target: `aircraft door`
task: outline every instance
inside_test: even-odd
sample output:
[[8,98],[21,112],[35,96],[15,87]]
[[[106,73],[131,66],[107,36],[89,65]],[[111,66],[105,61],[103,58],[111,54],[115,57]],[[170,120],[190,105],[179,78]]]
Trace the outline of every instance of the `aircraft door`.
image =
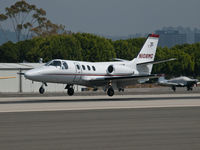
[[75,66],[76,74],[74,78],[74,82],[78,82],[81,78],[82,69],[81,68],[80,64],[77,62],[74,63]]

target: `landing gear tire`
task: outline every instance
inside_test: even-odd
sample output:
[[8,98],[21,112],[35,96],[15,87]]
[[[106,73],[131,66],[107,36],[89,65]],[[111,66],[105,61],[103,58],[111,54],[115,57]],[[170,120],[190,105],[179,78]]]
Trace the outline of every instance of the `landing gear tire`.
[[69,96],[72,96],[74,93],[74,89],[73,88],[69,88],[67,92]]
[[118,91],[120,92],[124,92],[124,88],[119,88]]
[[43,87],[40,87],[39,92],[40,94],[44,94],[45,90]]
[[187,91],[190,91],[191,90],[192,92],[193,88],[189,86],[187,86],[187,87]]
[[109,89],[108,87],[107,94],[109,96],[113,96],[114,95],[114,91],[112,87],[110,87]]
[[176,91],[176,87],[174,86],[172,86],[172,90],[175,92]]

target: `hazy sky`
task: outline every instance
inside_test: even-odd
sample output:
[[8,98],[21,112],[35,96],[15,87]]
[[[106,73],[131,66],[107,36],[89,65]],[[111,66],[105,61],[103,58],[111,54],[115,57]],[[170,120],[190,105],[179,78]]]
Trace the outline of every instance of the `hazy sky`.
[[[47,13],[47,17],[55,23],[60,24],[64,24],[68,30],[72,30],[74,32],[79,32],[77,31],[85,32],[102,34],[109,35],[127,35],[135,33],[150,33],[165,26],[173,26],[175,27],[180,25],[184,27],[189,27],[193,28],[195,27],[200,28],[200,0],[26,0],[30,3],[35,4],[39,8],[45,9]],[[17,0],[0,0],[0,9],[1,13],[6,6],[9,6]]]

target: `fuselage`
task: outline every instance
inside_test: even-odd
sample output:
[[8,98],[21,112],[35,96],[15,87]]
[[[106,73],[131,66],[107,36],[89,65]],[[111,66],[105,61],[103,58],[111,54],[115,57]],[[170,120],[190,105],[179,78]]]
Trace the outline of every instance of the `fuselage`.
[[[92,85],[90,85],[90,81],[95,80],[102,79],[108,76],[124,76],[137,75],[138,73],[136,70],[136,65],[134,65],[134,61],[130,61],[110,62],[91,62],[77,61],[65,60],[55,59],[57,60],[52,60],[52,61],[39,68],[33,69],[25,73],[25,77],[28,79],[35,81],[49,83],[54,83],[73,84],[77,84],[87,86],[100,86],[102,86],[97,84],[105,84],[101,82],[100,83],[96,82],[96,85],[93,82]],[[115,67],[113,71],[109,72],[108,68],[109,66],[113,66]]]

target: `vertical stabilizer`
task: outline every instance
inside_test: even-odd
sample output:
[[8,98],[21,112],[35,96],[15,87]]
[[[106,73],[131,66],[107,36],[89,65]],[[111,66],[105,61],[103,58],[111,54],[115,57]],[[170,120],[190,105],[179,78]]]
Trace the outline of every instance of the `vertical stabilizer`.
[[[158,43],[159,39],[159,35],[154,34],[150,34],[147,39],[141,50],[138,55],[135,61],[136,61],[136,64],[138,64],[150,62],[154,61],[155,56]],[[146,64],[142,65],[138,65],[137,68],[140,73],[145,74],[150,74],[152,70],[153,64]]]

